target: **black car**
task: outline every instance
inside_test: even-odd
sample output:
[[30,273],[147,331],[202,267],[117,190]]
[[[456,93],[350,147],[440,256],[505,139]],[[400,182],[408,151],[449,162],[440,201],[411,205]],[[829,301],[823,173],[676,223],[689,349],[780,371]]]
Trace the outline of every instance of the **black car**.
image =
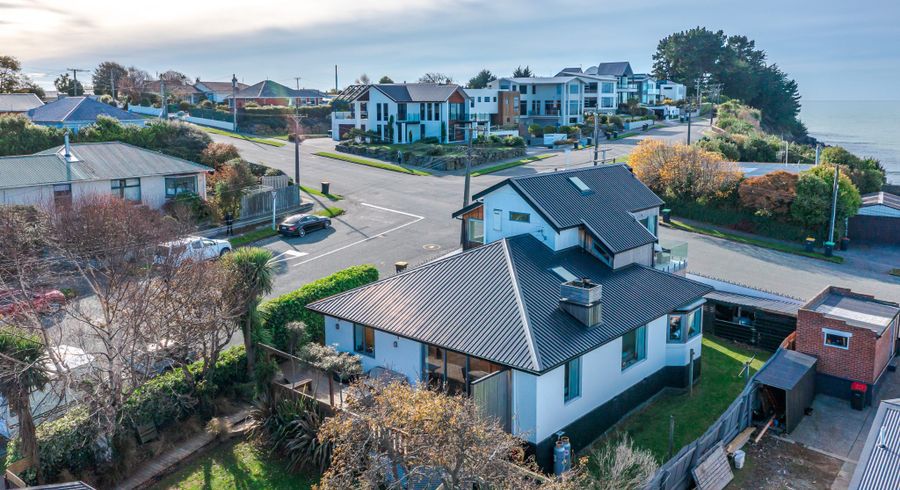
[[302,214],[298,214],[289,217],[282,221],[278,230],[281,235],[304,236],[310,232],[321,229],[325,229],[331,226],[331,220],[321,216]]

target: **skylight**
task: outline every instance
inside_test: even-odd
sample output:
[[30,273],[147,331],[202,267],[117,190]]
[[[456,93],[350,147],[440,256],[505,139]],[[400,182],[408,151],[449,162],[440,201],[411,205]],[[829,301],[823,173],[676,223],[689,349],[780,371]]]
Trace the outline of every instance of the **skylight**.
[[552,267],[551,270],[553,272],[566,282],[574,281],[578,278],[562,266]]
[[570,182],[577,188],[582,195],[587,195],[593,192],[590,187],[588,187],[578,176],[569,177]]

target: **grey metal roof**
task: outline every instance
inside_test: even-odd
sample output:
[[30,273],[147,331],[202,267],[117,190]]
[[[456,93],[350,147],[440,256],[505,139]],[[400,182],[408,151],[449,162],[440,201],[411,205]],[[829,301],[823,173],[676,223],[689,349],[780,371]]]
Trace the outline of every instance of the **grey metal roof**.
[[318,90],[312,89],[303,89],[297,90],[278,83],[271,80],[264,80],[237,92],[234,98],[243,99],[266,98],[302,98],[325,97],[324,93]]
[[[536,209],[557,231],[578,226],[585,226],[613,252],[617,253],[656,241],[656,237],[628,213],[660,206],[664,202],[635,177],[625,165],[608,165],[510,178],[476,194],[473,198],[478,199],[505,185],[509,185]],[[584,195],[573,184],[569,177],[577,177],[593,191]]]
[[95,121],[98,116],[103,115],[115,118],[121,121],[143,121],[142,117],[88,97],[66,97],[28,111],[28,117],[35,122],[45,122],[50,123]]
[[844,294],[832,288],[830,291],[817,297],[813,302],[802,307],[805,310],[813,311],[827,317],[843,321],[850,325],[871,330],[880,335],[889,327],[892,321],[900,312],[900,307],[895,303],[866,298],[861,296]]
[[505,77],[501,79],[521,84],[557,84],[566,83],[579,78],[575,76],[555,76],[553,77]]
[[[216,82],[199,80],[193,85],[197,90],[201,92],[228,93],[230,94],[232,90],[232,84],[230,81],[224,82]],[[239,82],[237,84],[237,90],[242,90],[250,86]],[[199,84],[203,87],[198,87]]]
[[585,73],[591,75],[602,75],[625,76],[630,76],[634,74],[631,68],[630,63],[626,61],[614,62],[600,63],[596,66],[592,66],[585,70]]
[[401,83],[399,84],[377,84],[371,85],[396,102],[442,102],[447,100],[460,87],[454,84],[414,83]]
[[[528,234],[499,241],[427,264],[398,275],[310,304],[312,310],[405,337],[457,351],[530,372],[544,372],[568,360],[598,347],[679,307],[695,301],[711,290],[707,285],[634,264],[614,271],[578,247],[556,253]],[[590,330],[559,308],[560,277],[551,269],[562,266],[577,277],[587,277],[603,287],[603,322]]]
[[784,349],[779,349],[775,355],[757,375],[755,379],[758,383],[786,390],[792,390],[810,370],[814,371],[817,360],[813,357],[796,351]]
[[26,487],[22,490],[94,490],[94,488],[81,481],[75,481],[73,482],[68,482]]
[[0,157],[0,189],[26,187],[69,182],[131,178],[164,175],[196,173],[211,171],[211,168],[182,159],[120,142],[105,142],[103,143],[79,143],[71,145],[71,152],[75,157],[75,161],[67,163],[62,155],[59,147],[34,155]]
[[714,291],[706,295],[707,299],[735,305],[752,307],[761,310],[784,315],[795,317],[797,316],[797,312],[802,305],[801,301],[790,301],[786,299],[782,301],[772,299],[762,298],[730,292]]
[[0,113],[25,112],[40,106],[44,105],[43,101],[34,93],[4,93],[0,95]]
[[[860,207],[864,207],[878,205],[883,205],[893,209],[900,210],[900,196],[899,196],[885,192],[878,192],[876,193],[866,194],[861,197],[862,202]],[[2,108],[0,108],[0,112],[2,112]]]
[[562,76],[569,74],[580,74],[584,73],[581,67],[565,67],[567,68],[563,68],[560,72],[556,74],[557,77]]
[[882,401],[875,416],[849,486],[849,490],[895,490],[900,488],[900,399]]
[[369,86],[364,84],[355,84],[347,87],[338,94],[335,98],[335,100],[344,100],[352,102],[362,95],[367,91]]

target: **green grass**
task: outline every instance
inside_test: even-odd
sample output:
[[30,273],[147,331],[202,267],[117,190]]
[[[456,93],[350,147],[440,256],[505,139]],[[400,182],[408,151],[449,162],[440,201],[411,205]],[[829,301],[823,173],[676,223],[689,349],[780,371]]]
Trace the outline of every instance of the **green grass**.
[[222,135],[266,145],[280,147],[285,145],[285,143],[268,138],[258,137],[237,133],[216,128],[206,127],[200,127],[205,131],[210,133]]
[[314,188],[300,185],[302,191],[315,196],[329,199],[331,201],[338,201],[343,199],[343,196],[329,193],[330,194],[324,194],[319,190]]
[[476,170],[472,172],[472,176],[476,176],[488,174],[507,169],[523,165],[556,156],[556,154],[545,153],[543,154],[526,157],[521,159],[492,166]]
[[269,237],[277,235],[277,231],[271,229],[271,227],[261,228],[229,239],[232,247],[237,247],[244,246]]
[[432,175],[425,171],[406,168],[401,166],[389,163],[371,160],[355,156],[329,152],[316,152],[315,155],[339,160],[352,163],[368,166],[396,172],[422,176]]
[[318,479],[305,474],[290,472],[282,462],[277,460],[270,454],[247,442],[225,444],[216,448],[206,455],[194,461],[181,470],[176,472],[152,487],[157,490],[169,489],[195,490],[220,488],[266,490],[294,489],[301,490],[311,489]]
[[327,207],[323,209],[312,213],[314,214],[331,218],[343,215],[346,211],[344,209],[337,207]]
[[840,264],[844,261],[843,257],[834,255],[830,257],[818,252],[808,252],[802,248],[783,243],[749,237],[741,235],[726,232],[716,229],[703,227],[689,224],[673,219],[671,225],[673,228],[706,235],[741,243],[806,257],[827,261],[834,263]]
[[626,431],[634,442],[635,446],[650,450],[659,462],[668,460],[669,416],[675,416],[675,452],[704,433],[720,416],[733,401],[745,386],[746,379],[738,376],[743,364],[755,353],[756,357],[751,365],[753,373],[759,370],[771,354],[712,336],[704,336],[701,357],[701,374],[698,382],[694,387],[692,396],[687,393],[664,394],[642,409],[623,420],[605,436],[594,443],[594,447],[599,447],[611,437]]
[[891,275],[900,277],[900,268],[895,268],[888,272]]

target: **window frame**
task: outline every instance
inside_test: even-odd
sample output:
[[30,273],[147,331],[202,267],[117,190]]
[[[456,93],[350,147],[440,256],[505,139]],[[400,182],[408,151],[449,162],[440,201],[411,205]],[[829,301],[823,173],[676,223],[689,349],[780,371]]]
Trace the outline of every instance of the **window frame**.
[[508,211],[508,217],[509,221],[514,222],[526,223],[530,223],[530,213],[512,211]]
[[623,355],[621,366],[622,373],[647,359],[647,325],[643,325],[622,335],[622,354],[625,354],[625,337],[632,334],[635,336],[634,345],[634,358],[626,362]]
[[[198,194],[198,179],[196,174],[192,174],[188,175],[176,175],[164,177],[164,191],[166,199],[173,199],[183,193],[189,192],[194,194]],[[193,189],[180,192],[178,192],[179,186],[174,186],[175,192],[170,194],[170,188],[169,181],[178,181],[187,180],[192,178],[193,186],[192,184]]]
[[[116,196],[124,200],[131,202],[142,202],[141,191],[141,182],[140,178],[127,178],[125,179],[111,179],[111,192]],[[128,192],[127,189],[137,189],[137,195],[136,199],[131,199],[127,196]]]
[[581,397],[582,391],[582,367],[581,356],[564,363],[563,393],[564,403],[569,403]]
[[[467,218],[467,241],[471,242],[480,243],[484,244],[485,235],[484,224],[484,220],[475,218]],[[476,237],[475,228],[477,224],[481,224],[481,229],[480,236]]]
[[[822,328],[823,336],[823,345],[826,347],[836,348],[844,350],[849,350],[850,342],[853,335],[852,333],[826,328]],[[829,336],[845,339],[845,345],[839,345],[832,343],[828,343]]]
[[[375,358],[375,332],[374,328],[362,324],[354,323],[353,326],[353,349],[354,353],[372,358]],[[369,350],[367,343],[368,332],[371,332],[371,349]],[[360,335],[363,337],[360,339]],[[360,342],[361,339],[362,345]]]
[[[686,311],[676,311],[669,314],[667,318],[667,344],[683,344],[688,342],[701,335],[703,330],[703,309],[702,305],[694,309]],[[672,321],[677,318],[679,322],[678,333],[678,338],[673,338]]]

